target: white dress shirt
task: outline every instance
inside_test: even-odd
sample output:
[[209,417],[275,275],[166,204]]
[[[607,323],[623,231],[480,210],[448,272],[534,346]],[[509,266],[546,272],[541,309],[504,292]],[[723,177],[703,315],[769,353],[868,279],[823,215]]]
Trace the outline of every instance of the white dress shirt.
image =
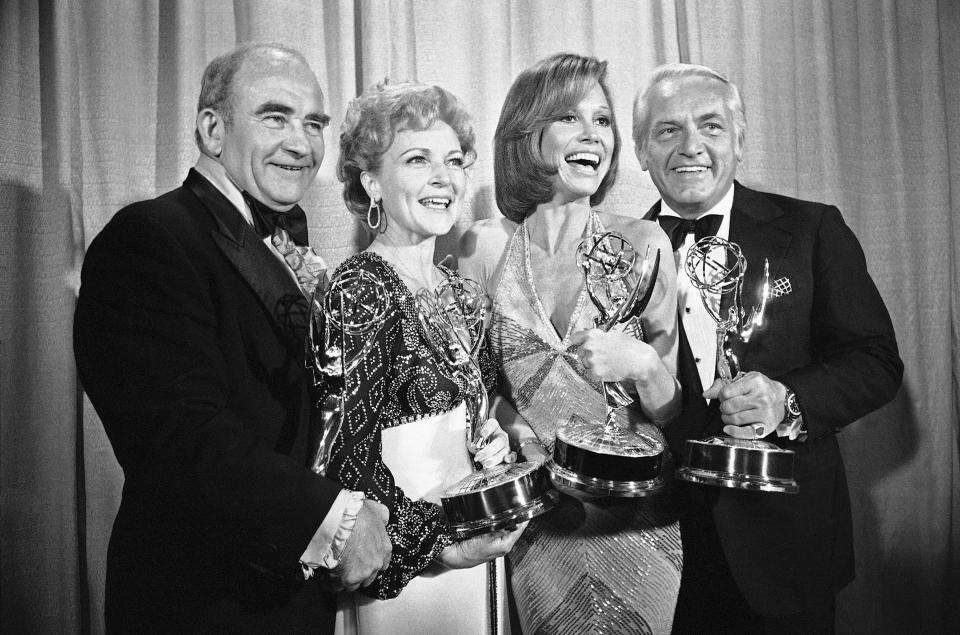
[[[683,324],[697,367],[703,389],[706,390],[713,383],[716,371],[717,324],[705,307],[699,290],[691,284],[684,265],[689,249],[694,245],[694,234],[687,234],[684,242],[675,254],[675,261],[678,268],[677,285],[678,312]],[[733,185],[714,207],[696,218],[714,214],[722,216],[722,221],[716,235],[721,238],[728,239],[733,198]],[[679,214],[670,208],[665,201],[661,201],[660,215],[682,218]],[[708,298],[715,313],[719,313],[720,293],[707,293]]]

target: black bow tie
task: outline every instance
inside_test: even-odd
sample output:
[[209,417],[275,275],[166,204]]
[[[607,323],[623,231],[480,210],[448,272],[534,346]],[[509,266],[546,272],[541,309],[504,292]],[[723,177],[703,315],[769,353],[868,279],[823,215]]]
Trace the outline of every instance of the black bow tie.
[[285,229],[295,245],[308,245],[307,223],[305,213],[300,206],[296,205],[285,212],[278,211],[271,208],[252,197],[248,192],[243,191],[242,196],[251,210],[255,230],[261,238],[273,235],[276,228]]
[[662,228],[670,238],[674,251],[678,250],[683,244],[687,234],[694,233],[695,242],[707,236],[715,235],[721,224],[723,217],[717,214],[710,214],[695,220],[688,220],[673,216],[659,215],[658,219]]

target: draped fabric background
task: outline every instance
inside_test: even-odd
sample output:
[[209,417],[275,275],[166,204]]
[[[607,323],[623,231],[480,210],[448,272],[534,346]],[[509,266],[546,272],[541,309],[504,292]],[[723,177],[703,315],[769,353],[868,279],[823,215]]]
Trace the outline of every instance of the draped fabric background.
[[84,248],[120,206],[176,187],[196,157],[192,131],[201,70],[212,57],[245,40],[279,40],[303,51],[320,78],[333,122],[323,168],[305,203],[314,243],[335,263],[364,245],[364,232],[344,208],[334,173],[338,126],[346,102],[362,88],[385,77],[440,83],[460,97],[476,117],[480,157],[470,176],[470,199],[456,233],[475,219],[493,215],[492,136],[503,97],[517,72],[548,54],[566,49],[607,59],[624,148],[619,181],[603,208],[628,215],[641,215],[658,195],[634,158],[630,132],[632,96],[657,64],[674,61],[704,63],[728,74],[743,90],[747,108],[747,143],[740,179],[752,187],[837,204],[862,243],[874,277],[892,314],[906,367],[904,386],[895,402],[842,431],[841,438],[852,491],[858,578],[839,598],[838,625],[840,633],[954,633],[960,618],[960,471],[957,466],[960,401],[960,230],[960,4],[951,0],[806,0],[522,1],[432,0],[244,1],[4,0],[0,13],[0,276],[0,629],[10,633],[101,632],[105,551],[123,480],[98,419],[76,383],[70,327]]

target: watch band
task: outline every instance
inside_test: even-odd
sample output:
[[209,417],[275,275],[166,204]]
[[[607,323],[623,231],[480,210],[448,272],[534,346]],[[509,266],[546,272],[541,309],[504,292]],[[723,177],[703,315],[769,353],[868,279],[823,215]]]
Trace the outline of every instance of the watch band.
[[791,388],[787,387],[784,400],[784,413],[783,418],[777,428],[778,436],[783,436],[787,437],[792,441],[797,441],[802,442],[806,441],[807,435],[798,398]]
[[784,424],[789,425],[802,416],[802,412],[796,395],[793,390],[788,387],[787,386],[784,401],[784,414],[781,423]]

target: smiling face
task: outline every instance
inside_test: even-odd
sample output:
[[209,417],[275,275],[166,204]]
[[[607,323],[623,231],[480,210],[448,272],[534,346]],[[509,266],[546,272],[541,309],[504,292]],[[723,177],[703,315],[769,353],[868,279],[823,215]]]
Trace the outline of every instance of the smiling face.
[[393,241],[405,244],[416,244],[427,238],[445,235],[454,225],[462,205],[466,182],[464,153],[456,133],[447,123],[438,120],[425,130],[401,130],[397,132],[391,145],[381,158],[381,165],[376,172],[363,172],[361,181],[371,199],[379,201],[387,218],[387,233]]
[[548,165],[557,165],[558,171],[554,178],[554,202],[568,202],[588,198],[595,193],[610,167],[615,141],[610,107],[600,87],[597,83],[576,107],[562,114],[543,130],[540,143],[541,156]]
[[245,61],[235,78],[231,93],[233,120],[230,124],[222,123],[219,160],[235,183],[266,205],[277,210],[286,210],[300,201],[311,184],[321,164],[325,150],[323,132],[327,118],[323,113],[322,92],[313,73],[303,63],[288,57],[278,56],[271,59],[252,58]]
[[742,150],[741,140],[735,128],[733,114],[725,104],[726,86],[715,78],[689,77],[676,81],[664,81],[655,87],[648,102],[649,124],[646,143],[638,151],[641,168],[647,170],[665,202],[675,211],[686,218],[695,218],[715,206],[732,185]]

